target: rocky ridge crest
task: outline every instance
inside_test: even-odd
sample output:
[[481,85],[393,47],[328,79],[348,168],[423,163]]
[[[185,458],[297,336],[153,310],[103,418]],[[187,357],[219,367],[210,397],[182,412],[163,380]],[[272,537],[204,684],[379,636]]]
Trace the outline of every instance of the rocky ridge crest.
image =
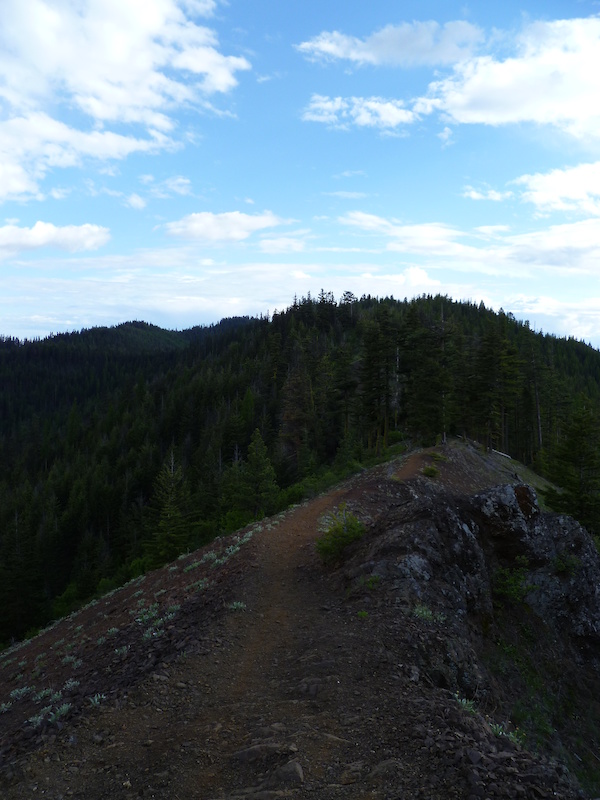
[[[222,800],[245,797],[396,800],[400,798],[591,798],[598,783],[600,655],[600,562],[592,539],[572,519],[542,512],[534,490],[507,460],[458,443],[408,457],[361,474],[336,489],[281,516],[196,552],[103,600],[0,659],[0,704],[25,682],[31,690],[0,715],[0,795],[8,800],[33,797],[98,799],[141,797]],[[366,536],[347,548],[342,561],[326,571],[313,547],[322,516],[343,503],[366,523]],[[59,692],[70,708],[58,718],[56,702],[37,726],[41,702],[34,699],[47,688]],[[423,475],[424,466],[436,467],[430,478]]]

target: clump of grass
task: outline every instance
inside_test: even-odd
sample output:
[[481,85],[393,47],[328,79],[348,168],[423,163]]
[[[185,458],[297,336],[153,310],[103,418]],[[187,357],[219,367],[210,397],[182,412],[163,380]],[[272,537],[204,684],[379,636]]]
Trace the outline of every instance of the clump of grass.
[[457,691],[455,695],[456,700],[463,709],[472,714],[476,714],[477,710],[473,700],[465,698],[459,696]]
[[98,693],[93,696],[89,698],[90,704],[94,707],[99,707],[102,702],[106,701],[106,695],[102,693]]
[[70,711],[71,707],[71,703],[63,703],[61,706],[57,707],[54,711],[50,713],[48,718],[51,723],[58,722],[59,719],[66,715]]
[[368,617],[369,616],[367,611],[365,610],[359,610],[357,613],[357,617],[360,619],[367,619]]
[[187,591],[202,591],[208,587],[209,582],[205,577],[199,580],[186,586],[185,589]]
[[447,617],[442,612],[434,612],[427,606],[423,604],[417,604],[413,609],[412,613],[416,618],[431,622],[444,623]]
[[228,608],[233,611],[244,611],[246,608],[246,604],[242,601],[234,601],[230,603],[229,602]]
[[363,523],[353,514],[348,511],[345,503],[323,519],[324,533],[316,540],[316,549],[324,564],[328,565],[334,563],[340,559],[345,548],[351,543],[359,539],[364,535],[365,529]]
[[428,465],[422,468],[422,473],[425,477],[434,478],[439,475],[439,470],[433,465]]
[[10,700],[18,700],[22,699],[32,693],[34,687],[27,686],[23,686],[25,687],[20,687],[11,691],[10,696]]
[[526,738],[526,734],[522,731],[520,731],[518,727],[511,731],[505,728],[504,724],[491,722],[490,727],[493,733],[498,737],[505,737],[515,745],[518,746],[524,746]]

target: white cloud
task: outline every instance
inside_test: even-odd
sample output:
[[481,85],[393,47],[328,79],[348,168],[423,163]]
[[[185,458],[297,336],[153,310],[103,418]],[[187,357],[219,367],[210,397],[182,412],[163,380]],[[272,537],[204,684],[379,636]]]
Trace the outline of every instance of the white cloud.
[[597,102],[600,91],[600,17],[592,17],[585,19],[572,19],[528,24],[517,39],[514,54],[501,60],[493,55],[475,57],[458,62],[451,76],[431,83],[426,97],[420,98],[413,107],[416,114],[426,114],[438,109],[446,119],[455,123],[497,125],[526,122],[553,126],[580,139],[597,140],[600,132],[600,107]]
[[555,169],[548,173],[540,173],[524,175],[517,179],[512,183],[525,187],[522,195],[522,199],[535,205],[540,212],[561,211],[576,211],[588,214],[600,215],[600,162],[581,164],[575,167],[564,169]]
[[39,183],[51,169],[79,166],[86,157],[98,159],[122,159],[135,152],[153,152],[172,145],[172,141],[159,132],[151,132],[151,137],[143,139],[102,130],[86,132],[71,127],[41,112],[31,113],[0,122],[0,179],[0,200],[34,197],[41,197]]
[[264,238],[260,241],[260,248],[262,252],[271,254],[294,253],[304,252],[305,243],[301,238],[290,236],[288,237]]
[[500,192],[493,189],[487,189],[484,191],[480,191],[471,186],[466,186],[463,193],[464,197],[475,200],[487,200],[495,202],[500,202],[512,197],[513,193],[510,191]]
[[60,187],[55,187],[49,193],[52,198],[57,200],[61,200],[67,197],[71,193],[71,189]]
[[385,131],[394,130],[399,126],[414,123],[417,118],[415,114],[404,107],[403,101],[376,97],[353,97],[347,98],[337,97],[333,98],[326,96],[314,94],[302,115],[303,120],[323,123],[333,127],[348,128],[351,124],[360,127],[374,127]]
[[474,229],[482,235],[487,238],[496,238],[510,231],[510,227],[506,225],[499,224],[497,225],[493,225],[479,226]]
[[135,209],[140,210],[146,207],[146,201],[140,196],[136,193],[133,193],[126,198],[126,204],[130,207]]
[[20,252],[33,250],[48,246],[54,247],[71,252],[90,250],[95,250],[107,243],[110,238],[109,229],[95,225],[89,224],[77,226],[73,225],[58,227],[50,223],[38,221],[31,228],[19,227],[11,223],[0,228],[0,256],[5,258]]
[[210,212],[202,212],[190,214],[178,221],[167,223],[166,228],[169,235],[210,242],[241,241],[247,239],[251,234],[264,229],[284,224],[284,221],[268,210],[260,214],[251,215],[235,211],[217,214]]
[[149,187],[149,192],[154,198],[165,199],[172,197],[174,194],[182,196],[192,195],[192,186],[191,182],[188,178],[181,176],[173,176],[157,183],[152,175],[142,175],[139,180],[145,185]]
[[431,268],[456,270],[491,275],[527,277],[540,273],[544,275],[550,270],[555,276],[596,275],[600,272],[600,218],[593,218],[573,223],[547,226],[525,233],[511,234],[507,226],[481,226],[471,231],[466,231],[441,223],[404,224],[378,216],[355,211],[338,218],[341,223],[355,228],[372,237],[381,236],[383,250],[421,257]]
[[465,236],[463,232],[449,225],[441,223],[402,224],[394,220],[390,220],[374,215],[358,211],[353,211],[338,219],[343,224],[358,228],[370,233],[379,233],[389,239],[387,246],[388,250],[428,254],[442,253],[447,255],[458,252],[463,247],[455,241]]
[[586,298],[579,300],[564,301],[548,296],[535,296],[531,297],[520,295],[510,299],[512,310],[521,317],[528,317],[534,320],[536,329],[546,328],[550,327],[562,335],[593,342],[598,349],[600,345],[599,337],[600,325],[600,296]]
[[472,53],[475,47],[483,41],[483,34],[480,28],[464,21],[451,21],[442,26],[435,21],[417,22],[406,22],[396,25],[388,25],[364,39],[344,34],[337,31],[325,32],[297,46],[298,50],[312,60],[348,60],[360,65],[384,65],[413,66],[456,63]]
[[[147,0],[143,3],[118,0],[2,0],[0,7],[0,99],[6,110],[0,128],[0,159],[7,180],[0,181],[1,197],[37,197],[39,183],[50,168],[78,165],[85,156],[106,159],[123,158],[135,151],[151,152],[173,145],[171,136],[175,128],[170,112],[183,104],[207,108],[207,95],[227,93],[237,85],[237,72],[251,68],[246,58],[221,54],[215,31],[194,22],[192,16],[210,15],[217,5],[210,0]],[[56,118],[62,107],[83,113],[97,128],[88,131],[60,122]],[[128,136],[105,128],[114,124],[139,125],[145,133]]]
[[169,192],[183,196],[191,194],[191,182],[189,179],[182,176],[175,176],[165,180],[164,184]]
[[451,128],[446,125],[443,130],[436,135],[441,140],[444,147],[449,146],[452,142],[452,138],[453,132]]

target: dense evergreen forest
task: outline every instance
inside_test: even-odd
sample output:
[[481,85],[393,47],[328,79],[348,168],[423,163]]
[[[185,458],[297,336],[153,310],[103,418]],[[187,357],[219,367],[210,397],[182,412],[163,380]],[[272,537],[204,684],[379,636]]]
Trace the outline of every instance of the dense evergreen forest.
[[432,444],[448,436],[461,435],[515,456],[562,486],[550,499],[556,509],[575,514],[595,534],[600,533],[600,352],[580,342],[537,333],[511,315],[443,297],[425,296],[404,302],[345,294],[339,301],[324,291],[317,298],[305,297],[271,318],[237,318],[177,333],[138,322],[53,336],[37,342],[0,338],[0,644],[22,635],[84,601],[217,536],[297,500],[400,444]]

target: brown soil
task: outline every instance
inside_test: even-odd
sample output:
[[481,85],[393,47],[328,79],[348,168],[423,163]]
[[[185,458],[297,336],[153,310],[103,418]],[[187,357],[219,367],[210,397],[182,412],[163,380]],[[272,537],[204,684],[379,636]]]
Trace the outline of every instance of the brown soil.
[[[210,565],[226,551],[237,539],[224,538],[116,592],[0,659],[0,702],[13,702],[0,716],[0,796],[6,800],[72,797],[93,800],[141,797],[182,800],[224,800],[235,797],[375,800],[408,798],[549,797],[552,790],[538,781],[533,789],[524,778],[532,757],[508,744],[498,747],[490,730],[459,707],[452,695],[422,680],[410,654],[427,643],[426,623],[400,614],[373,590],[347,596],[339,576],[321,567],[314,545],[321,517],[344,501],[368,523],[377,519],[387,502],[401,502],[406,483],[431,462],[451,488],[468,491],[498,482],[503,463],[485,473],[481,456],[457,458],[449,448],[441,461],[425,453],[366,472],[328,493],[264,524],[236,553],[216,567]],[[37,698],[41,689],[62,689],[62,698]],[[9,701],[10,693],[25,687],[30,691]],[[62,703],[72,704],[62,717],[56,714]],[[44,707],[52,706],[43,720],[34,720]],[[553,788],[554,797],[572,797]]]

